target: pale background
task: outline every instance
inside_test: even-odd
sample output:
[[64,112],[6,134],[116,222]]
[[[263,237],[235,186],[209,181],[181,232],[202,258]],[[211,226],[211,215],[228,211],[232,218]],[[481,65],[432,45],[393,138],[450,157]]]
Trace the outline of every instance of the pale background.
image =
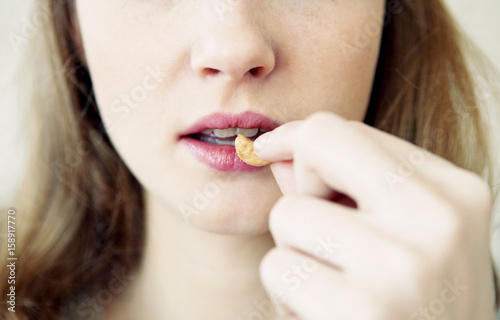
[[[25,156],[22,137],[24,130],[20,123],[21,118],[19,96],[23,94],[22,87],[19,83],[13,80],[13,76],[18,65],[19,55],[14,49],[9,40],[8,35],[13,33],[20,34],[27,20],[33,20],[27,11],[33,0],[0,0],[0,133],[0,207],[7,205],[14,191],[22,169]],[[462,26],[500,69],[500,0],[445,0],[458,18]],[[500,90],[500,86],[496,88]]]

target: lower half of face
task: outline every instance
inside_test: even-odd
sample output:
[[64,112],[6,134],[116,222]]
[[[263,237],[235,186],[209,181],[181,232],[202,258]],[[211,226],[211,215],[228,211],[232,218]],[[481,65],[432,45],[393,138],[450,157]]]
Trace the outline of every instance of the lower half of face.
[[167,1],[77,0],[77,15],[85,54],[102,118],[112,142],[122,158],[150,195],[160,201],[166,210],[185,219],[197,227],[214,232],[227,233],[255,234],[267,231],[267,219],[271,208],[281,194],[269,168],[254,169],[239,162],[231,145],[237,132],[253,137],[286,122],[303,119],[317,111],[332,111],[348,119],[363,120],[369,100],[378,56],[384,10],[383,0],[327,1],[244,1],[230,0],[198,1]]

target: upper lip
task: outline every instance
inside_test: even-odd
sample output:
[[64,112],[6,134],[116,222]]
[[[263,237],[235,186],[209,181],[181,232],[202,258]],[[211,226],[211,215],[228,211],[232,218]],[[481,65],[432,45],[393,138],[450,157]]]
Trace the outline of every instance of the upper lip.
[[204,117],[195,123],[185,131],[183,132],[181,136],[186,136],[196,134],[208,129],[221,129],[236,128],[247,129],[258,128],[267,131],[271,131],[278,127],[278,123],[270,118],[260,114],[249,111],[238,114],[221,113],[217,112]]

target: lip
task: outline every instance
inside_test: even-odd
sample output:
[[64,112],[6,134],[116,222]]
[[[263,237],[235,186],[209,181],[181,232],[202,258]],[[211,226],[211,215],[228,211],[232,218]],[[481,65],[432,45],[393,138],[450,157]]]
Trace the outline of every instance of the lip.
[[269,132],[280,126],[277,122],[263,115],[248,111],[240,114],[214,113],[202,118],[180,135],[179,142],[187,146],[189,151],[197,160],[210,167],[218,171],[227,172],[254,172],[262,169],[265,167],[254,167],[245,163],[237,156],[235,147],[226,145],[216,145],[196,139],[190,136],[208,129],[218,129],[239,128],[246,129],[259,128]]

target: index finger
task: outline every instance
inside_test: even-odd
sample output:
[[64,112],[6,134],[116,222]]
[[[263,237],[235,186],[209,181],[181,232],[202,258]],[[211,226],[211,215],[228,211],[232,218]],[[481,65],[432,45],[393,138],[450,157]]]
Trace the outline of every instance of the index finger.
[[377,142],[372,135],[361,131],[344,118],[331,113],[319,113],[311,116],[304,121],[286,124],[267,134],[260,137],[256,149],[257,156],[272,162],[294,159],[295,176],[299,192],[320,197],[330,189],[346,195],[355,201],[359,208],[365,209],[389,205],[393,195],[388,193],[389,189],[383,175],[388,169],[397,166],[397,162],[393,155]]
[[265,133],[256,139],[253,145],[254,150],[256,154],[260,159],[271,162],[277,162],[291,160],[293,159],[294,147],[294,142],[296,139],[297,133],[303,121],[291,121],[281,126],[270,132]]

